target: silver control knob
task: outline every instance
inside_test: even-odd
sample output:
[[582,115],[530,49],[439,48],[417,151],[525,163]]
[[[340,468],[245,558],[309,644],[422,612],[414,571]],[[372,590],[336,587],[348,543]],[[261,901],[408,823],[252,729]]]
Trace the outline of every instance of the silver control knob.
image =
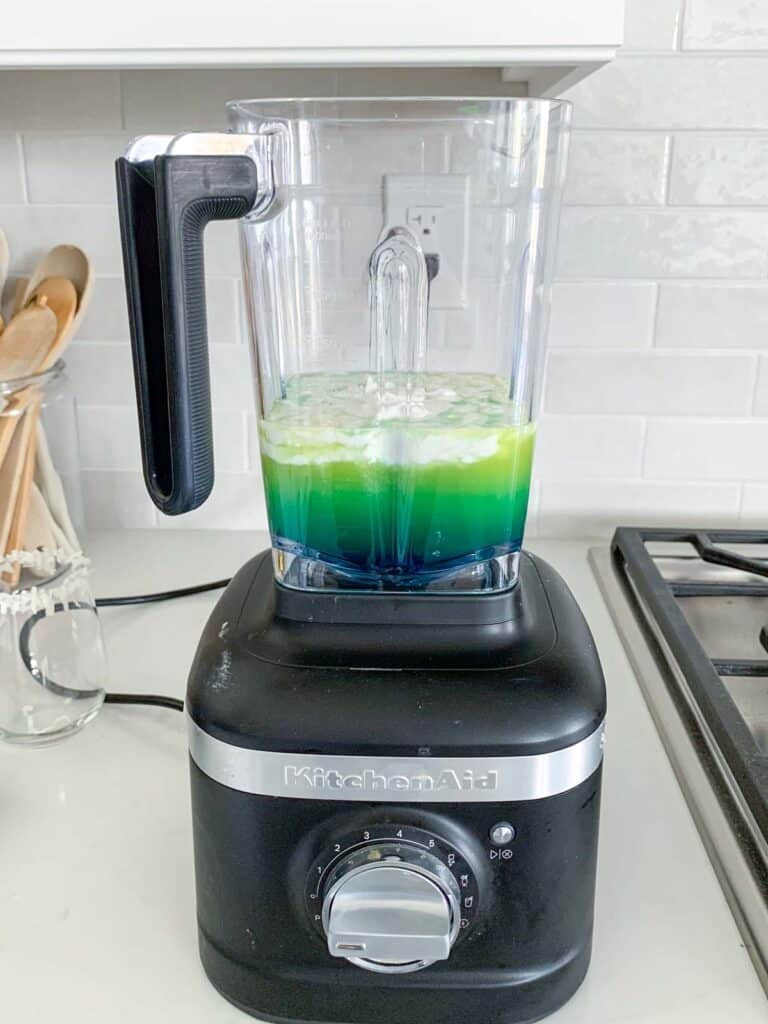
[[322,921],[331,955],[345,958],[366,969],[382,972],[405,972],[418,970],[438,960],[447,959],[460,927],[459,890],[453,874],[439,859],[420,849],[378,843],[364,848],[343,859],[330,874],[323,903]]

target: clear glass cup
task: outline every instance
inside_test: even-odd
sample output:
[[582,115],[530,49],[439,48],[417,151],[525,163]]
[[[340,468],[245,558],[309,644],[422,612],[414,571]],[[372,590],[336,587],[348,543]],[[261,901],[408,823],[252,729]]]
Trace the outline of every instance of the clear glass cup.
[[383,99],[377,100],[234,101],[228,105],[232,130],[253,136],[253,157],[269,184],[262,199],[240,223],[248,311],[253,346],[263,474],[277,579],[291,586],[398,590],[495,591],[514,584],[527,508],[535,434],[534,425],[570,117],[567,102],[529,99]]
[[30,745],[45,745],[64,738],[80,729],[95,716],[104,701],[107,666],[100,624],[91,588],[88,561],[81,554],[65,555],[61,552],[34,551],[17,553],[0,561],[0,738],[8,742]]

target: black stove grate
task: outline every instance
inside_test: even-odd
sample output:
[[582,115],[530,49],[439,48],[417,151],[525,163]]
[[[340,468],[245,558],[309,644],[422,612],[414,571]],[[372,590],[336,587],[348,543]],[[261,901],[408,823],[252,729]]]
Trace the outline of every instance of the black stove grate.
[[[615,531],[611,547],[613,558],[630,600],[660,663],[669,661],[650,624],[648,618],[659,632],[687,686],[688,693],[694,701],[763,835],[768,837],[768,757],[758,744],[722,679],[727,676],[768,677],[768,660],[709,659],[677,602],[678,597],[739,596],[768,597],[768,562],[763,559],[746,557],[727,550],[727,545],[768,545],[768,531],[641,528],[620,527]],[[703,561],[736,569],[766,579],[750,581],[677,581],[664,579],[647,545],[659,542],[690,544]],[[768,622],[759,636],[768,652]],[[667,673],[671,689],[679,686],[679,680]]]

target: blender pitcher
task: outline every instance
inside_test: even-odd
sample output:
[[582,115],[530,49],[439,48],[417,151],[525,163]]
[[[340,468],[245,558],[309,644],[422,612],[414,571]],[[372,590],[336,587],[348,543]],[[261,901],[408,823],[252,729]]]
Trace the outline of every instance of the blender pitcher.
[[570,115],[567,102],[529,99],[399,99],[246,100],[229,103],[230,133],[141,137],[118,162],[118,189],[146,483],[156,506],[169,515],[191,510],[207,499],[213,480],[202,235],[209,220],[239,218],[262,463],[276,579],[300,588],[449,592],[500,591],[515,584],[527,506],[535,435],[534,423]]

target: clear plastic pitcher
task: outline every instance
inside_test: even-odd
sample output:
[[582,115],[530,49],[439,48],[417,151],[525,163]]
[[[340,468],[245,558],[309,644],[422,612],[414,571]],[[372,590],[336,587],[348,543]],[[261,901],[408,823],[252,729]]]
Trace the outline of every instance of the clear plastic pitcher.
[[567,102],[526,99],[237,100],[229,104],[232,133],[140,138],[117,165],[147,484],[157,505],[168,513],[183,512],[202,502],[213,485],[201,238],[210,219],[239,217],[265,491],[277,579],[290,586],[419,591],[495,591],[514,584],[526,514],[535,436],[535,417],[570,115]]

